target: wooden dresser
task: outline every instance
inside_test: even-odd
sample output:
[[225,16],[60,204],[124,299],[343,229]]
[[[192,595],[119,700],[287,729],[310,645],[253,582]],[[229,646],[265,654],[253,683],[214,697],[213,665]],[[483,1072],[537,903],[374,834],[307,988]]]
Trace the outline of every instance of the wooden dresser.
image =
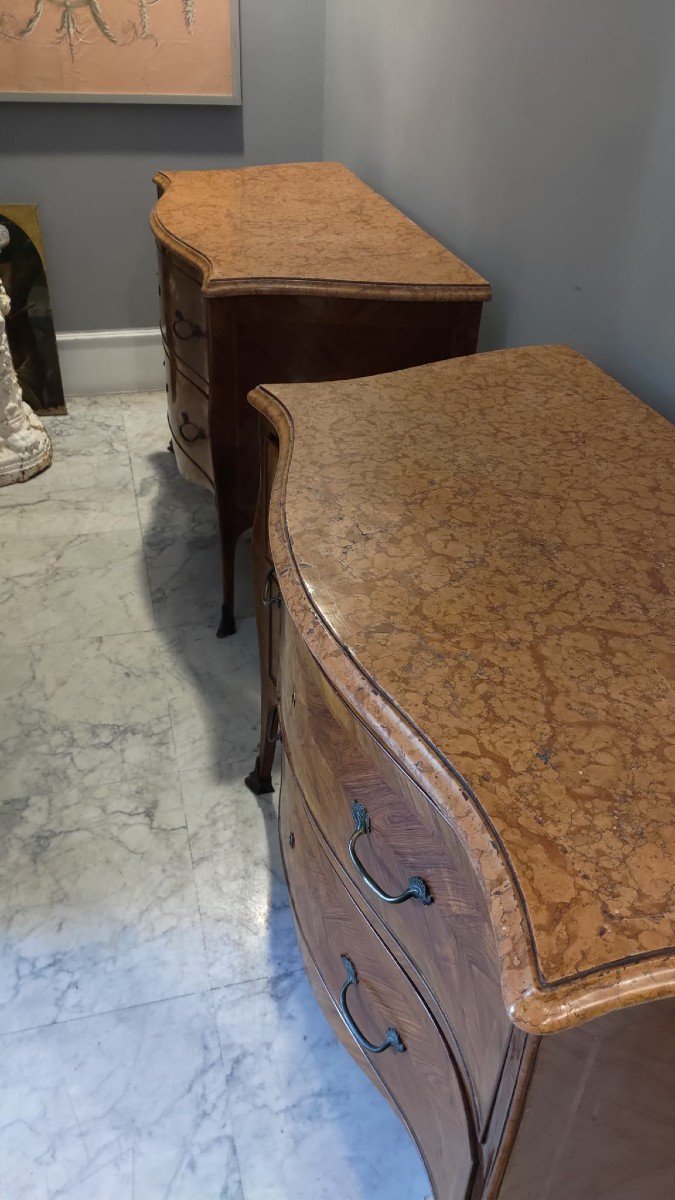
[[436,1200],[660,1200],[675,1196],[675,728],[673,705],[675,498],[675,429],[586,360],[564,347],[537,347],[486,354],[363,380],[257,388],[250,399],[262,415],[262,482],[255,535],[272,554],[275,575],[266,585],[264,610],[276,613],[268,665],[279,695],[268,733],[282,740],[281,844],[298,934],[315,995],[337,1035],[398,1112],[423,1155]]
[[475,351],[483,302],[491,297],[487,282],[338,163],[305,163],[216,171],[163,172],[154,177],[160,196],[150,220],[158,248],[162,333],[167,371],[168,414],[172,443],[181,474],[216,492],[222,553],[223,605],[219,636],[234,632],[234,555],[237,537],[253,523],[258,481],[257,422],[245,399],[250,389],[266,379],[283,382],[344,378],[388,371]]

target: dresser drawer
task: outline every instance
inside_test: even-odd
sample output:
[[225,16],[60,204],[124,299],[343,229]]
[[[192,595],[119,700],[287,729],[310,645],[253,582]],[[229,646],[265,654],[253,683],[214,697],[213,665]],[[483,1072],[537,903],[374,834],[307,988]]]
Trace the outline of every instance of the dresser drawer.
[[207,315],[199,281],[193,278],[184,271],[164,252],[160,252],[159,261],[162,332],[172,354],[207,382],[209,377],[209,361],[207,327]]
[[[323,1008],[358,1062],[364,1054],[409,1127],[414,1129],[437,1196],[447,1200],[465,1200],[474,1169],[473,1133],[461,1084],[441,1032],[414,987],[349,896],[318,842],[300,790],[287,761],[283,762],[280,833],[287,877],[298,931],[332,1004],[332,1019],[324,999]],[[371,1048],[387,1042],[391,1043],[378,1054]],[[372,1047],[363,1046],[364,1037]]]
[[[494,937],[482,888],[455,833],[434,806],[363,727],[328,684],[285,613],[280,662],[280,703],[284,745],[314,818],[333,855],[369,907],[386,926],[435,999],[452,1032],[481,1133],[486,1126],[512,1032],[501,995]],[[425,884],[412,885],[420,894],[395,905],[379,898],[365,880],[365,875],[391,897],[405,892],[409,879],[417,877]],[[359,867],[349,854],[350,840],[360,826],[365,830],[351,845]]]
[[[168,396],[168,419],[174,446],[178,452],[177,461],[182,473],[188,478],[213,489],[213,471],[209,432],[208,410],[209,398],[177,369],[170,372],[171,380]],[[190,465],[187,471],[183,469],[186,458]]]

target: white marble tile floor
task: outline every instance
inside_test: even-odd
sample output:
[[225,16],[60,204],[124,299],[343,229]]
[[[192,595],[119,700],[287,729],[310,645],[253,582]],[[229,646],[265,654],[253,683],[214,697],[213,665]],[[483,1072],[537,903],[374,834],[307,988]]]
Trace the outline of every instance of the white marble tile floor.
[[250,538],[243,537],[238,554],[237,635],[220,642],[215,637],[220,607],[216,518],[212,496],[180,479],[167,447],[164,393],[71,400],[69,416],[48,419],[55,465],[42,476],[0,492],[0,1200],[426,1200],[430,1188],[413,1144],[388,1107],[332,1036],[311,994],[300,963],[278,850],[275,796],[255,798],[242,783],[255,758],[258,714],[257,657],[250,580]]

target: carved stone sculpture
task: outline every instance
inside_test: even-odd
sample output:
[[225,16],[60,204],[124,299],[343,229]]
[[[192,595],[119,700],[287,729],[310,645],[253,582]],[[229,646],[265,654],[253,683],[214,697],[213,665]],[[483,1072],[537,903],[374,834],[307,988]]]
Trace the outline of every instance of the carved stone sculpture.
[[[22,398],[22,394],[11,357],[6,330],[6,319],[10,309],[10,300],[0,279],[0,486],[24,481],[50,466],[52,459],[52,442],[42,424]],[[0,250],[8,243],[9,233],[4,225],[0,225]]]

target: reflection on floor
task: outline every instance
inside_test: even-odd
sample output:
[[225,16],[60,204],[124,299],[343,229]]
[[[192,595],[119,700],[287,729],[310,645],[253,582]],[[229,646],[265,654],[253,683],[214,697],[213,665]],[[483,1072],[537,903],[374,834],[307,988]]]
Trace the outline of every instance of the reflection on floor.
[[393,1114],[329,1033],[302,973],[277,851],[274,797],[253,798],[241,781],[253,762],[258,711],[258,682],[246,538],[239,550],[238,635],[218,642],[219,587],[214,504],[209,494],[180,480],[167,446],[163,396],[155,395],[74,400],[70,416],[48,419],[55,447],[53,468],[30,482],[0,491],[0,1198],[7,1200],[422,1200],[429,1188],[414,1147]]

